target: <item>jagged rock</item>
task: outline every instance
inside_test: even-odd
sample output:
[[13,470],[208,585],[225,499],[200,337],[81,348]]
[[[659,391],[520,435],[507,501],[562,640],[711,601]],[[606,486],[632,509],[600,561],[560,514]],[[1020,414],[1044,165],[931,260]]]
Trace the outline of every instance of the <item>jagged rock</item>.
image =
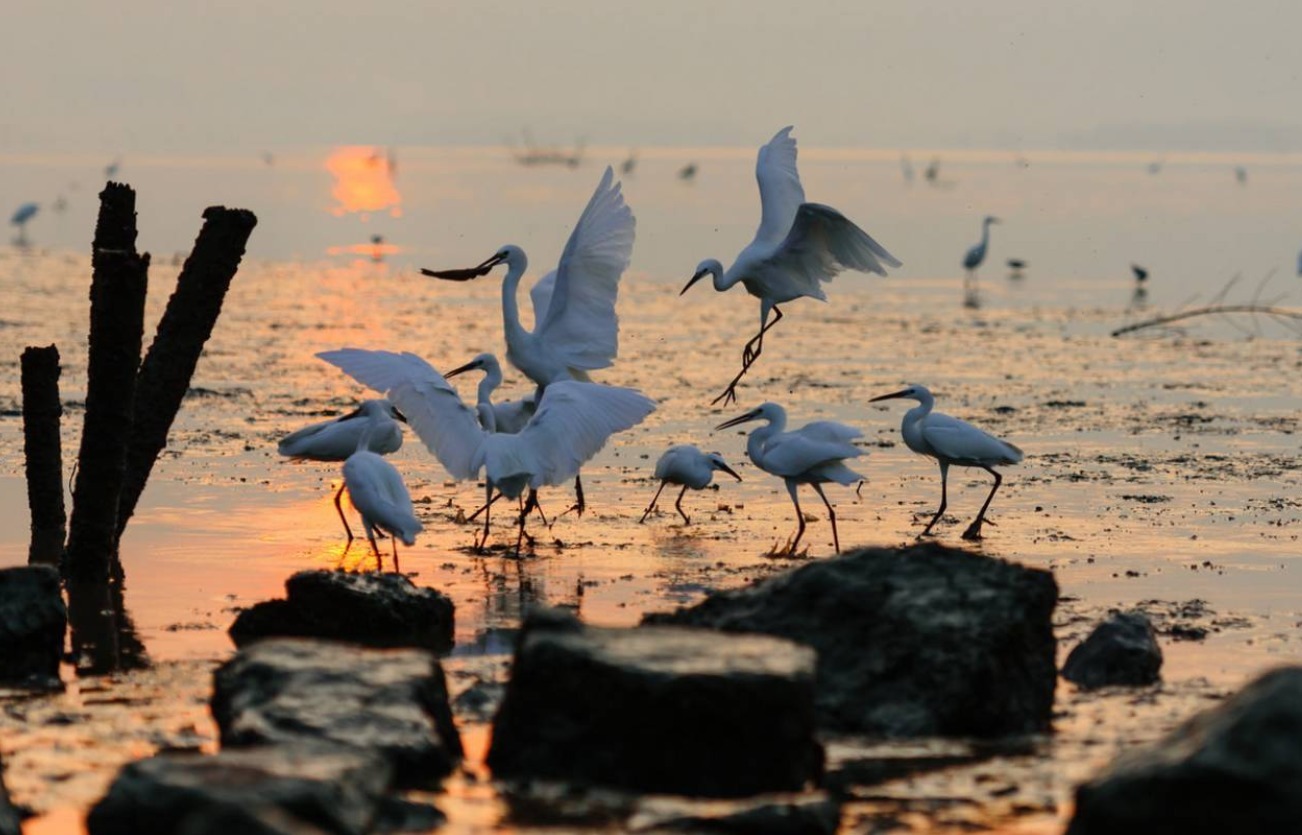
[[266,637],[311,637],[344,641],[378,647],[416,647],[442,652],[452,648],[454,637],[454,605],[450,598],[431,588],[416,587],[405,575],[393,573],[358,573],[339,571],[311,570],[296,573],[286,581],[287,598],[259,603],[239,614],[229,631],[237,648]]
[[118,774],[106,795],[92,809],[87,820],[89,835],[217,835],[224,832],[245,835],[361,835],[371,831],[381,797],[391,777],[389,764],[374,754],[318,744],[302,743],[225,751],[213,756],[165,753],[126,765]]
[[1163,658],[1152,624],[1142,612],[1130,612],[1113,612],[1107,620],[1099,624],[1087,638],[1070,652],[1062,669],[1062,677],[1083,688],[1094,688],[1111,685],[1143,686],[1158,681]]
[[211,707],[224,747],[317,740],[378,753],[392,764],[396,781],[403,786],[428,786],[453,770],[462,758],[461,742],[450,712],[444,672],[436,657],[424,650],[404,649],[382,650],[307,639],[265,639],[245,648],[215,671]]
[[498,778],[532,778],[593,783],[638,791],[724,797],[800,789],[821,774],[822,750],[814,737],[813,692],[814,653],[789,642],[761,636],[724,636],[705,631],[670,628],[611,629],[582,627],[578,622],[550,613],[528,618],[517,646],[507,691],[494,722],[488,764]]
[[1051,573],[931,543],[900,549],[865,548],[833,559],[821,560],[737,590],[715,593],[699,604],[667,614],[649,614],[643,621],[774,635],[812,646],[818,653],[816,698],[820,725],[831,730],[898,737],[925,736],[991,737],[1048,730],[1056,681],[1055,644],[1051,620],[1058,590]]
[[1096,835],[1134,832],[1149,835],[1219,835],[1232,832],[1275,833],[1302,833],[1302,667],[1292,666],[1269,672],[1220,705],[1198,715],[1155,744],[1123,755],[1096,777],[1077,789],[1075,813],[1067,835]]
[[628,823],[629,832],[661,832],[726,833],[730,835],[835,835],[840,825],[840,804],[822,792],[808,794],[781,796],[768,796],[736,800],[701,802],[686,801],[680,798],[649,798],[642,801]]
[[18,810],[11,803],[3,777],[3,762],[0,760],[0,835],[21,835],[21,817]]
[[45,689],[61,686],[58,670],[63,651],[67,612],[62,596],[58,572],[51,567],[34,565],[0,569],[0,682],[10,686],[21,686]]

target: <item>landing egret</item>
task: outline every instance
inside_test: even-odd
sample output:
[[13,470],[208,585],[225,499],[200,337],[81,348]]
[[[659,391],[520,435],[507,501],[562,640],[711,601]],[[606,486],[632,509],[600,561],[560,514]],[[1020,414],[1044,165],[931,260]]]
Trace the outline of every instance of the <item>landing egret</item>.
[[[332,420],[309,425],[286,436],[278,443],[278,453],[296,461],[305,460],[324,462],[346,461],[356,450],[365,436],[368,440],[367,450],[383,455],[397,451],[402,446],[402,432],[398,422],[405,422],[405,417],[386,399],[365,400],[355,411]],[[341,505],[341,498],[346,486],[341,484],[334,497],[335,506],[350,543],[354,538]]]
[[728,473],[740,482],[741,478],[717,452],[703,453],[693,444],[671,446],[658,460],[654,475],[661,483],[654,497],[639,521],[641,524],[654,508],[666,484],[683,485],[675,503],[675,507],[687,525],[691,521],[681,506],[682,499],[688,488],[700,490],[709,485],[716,470]]
[[862,436],[862,432],[845,424],[829,421],[814,422],[789,432],[785,431],[787,416],[782,406],[768,401],[757,408],[715,427],[717,431],[755,420],[766,420],[768,424],[752,431],[748,437],[747,454],[759,468],[783,479],[796,511],[798,531],[782,553],[795,555],[806,526],[797,497],[797,489],[800,484],[811,485],[827,507],[832,527],[836,552],[840,553],[836,516],[822,489],[822,483],[834,482],[847,486],[863,480],[862,476],[850,469],[843,461],[863,455],[850,441]]
[[[465,405],[446,379],[424,360],[412,354],[347,348],[317,354],[362,384],[382,392],[403,411],[413,429],[452,477],[460,481],[477,477],[481,470],[486,472],[490,504],[493,488],[509,498],[518,499],[529,488],[529,499],[520,515],[516,554],[520,552],[527,515],[535,505],[534,491],[541,486],[560,484],[576,475],[580,467],[602,448],[611,435],[640,423],[656,407],[652,401],[634,390],[572,380],[558,380],[545,387],[536,411],[518,434],[494,433],[480,424],[477,412]],[[489,520],[486,512],[484,537],[486,541]]]
[[495,355],[486,352],[478,355],[467,363],[445,373],[447,379],[472,371],[484,371],[484,376],[478,385],[476,406],[481,426],[489,431],[515,434],[522,430],[537,409],[535,394],[530,394],[516,401],[494,402],[491,395],[502,384],[503,376],[500,364]]
[[743,348],[743,368],[714,403],[736,401],[735,387],[762,352],[763,335],[783,318],[778,305],[804,296],[827,301],[821,285],[846,268],[885,275],[883,263],[895,268],[901,265],[887,250],[837,210],[822,204],[806,202],[796,165],[797,147],[789,125],[778,132],[757,154],[756,177],[760,191],[762,216],[754,240],[742,250],[726,272],[717,259],[702,260],[682,293],[709,273],[716,291],[725,291],[740,282],[749,294],[760,299],[760,331]]
[[[505,263],[508,269],[502,285],[502,306],[508,361],[537,385],[539,399],[547,385],[559,380],[589,380],[587,372],[610,366],[618,351],[618,321],[615,308],[620,278],[630,262],[636,222],[622,195],[620,184],[613,181],[613,170],[608,167],[569,238],[556,270],[537,282],[531,290],[535,326],[532,331],[525,330],[520,319],[517,300],[518,286],[529,263],[522,248],[508,244],[475,268],[437,271],[422,269],[424,275],[447,280],[470,280],[488,274],[496,265]],[[581,484],[576,478],[577,510],[581,516],[584,508]]]
[[380,455],[368,449],[369,436],[374,433],[375,425],[371,423],[366,429],[356,451],[345,460],[342,469],[345,484],[354,505],[361,515],[365,531],[377,560],[380,556],[375,536],[376,528],[391,535],[395,571],[399,569],[398,563],[397,540],[401,539],[407,547],[414,545],[416,536],[422,529],[422,524],[414,515],[410,494],[397,469]]
[[981,539],[981,529],[987,509],[1003,479],[993,466],[1019,464],[1024,453],[1012,444],[997,438],[964,421],[933,411],[934,397],[925,386],[915,384],[896,392],[872,398],[869,403],[896,398],[916,400],[920,405],[909,410],[904,416],[901,431],[905,443],[913,452],[931,457],[938,461],[942,477],[942,497],[940,506],[919,537],[928,535],[947,507],[947,476],[950,465],[983,468],[995,478],[994,484],[976,518],[961,536],[966,540]]
[[989,231],[991,225],[1000,223],[999,218],[992,216],[985,216],[982,225],[982,236],[980,242],[967,250],[963,260],[963,266],[966,271],[964,286],[966,295],[970,297],[975,293],[976,283],[976,270],[983,262],[986,256],[989,242]]

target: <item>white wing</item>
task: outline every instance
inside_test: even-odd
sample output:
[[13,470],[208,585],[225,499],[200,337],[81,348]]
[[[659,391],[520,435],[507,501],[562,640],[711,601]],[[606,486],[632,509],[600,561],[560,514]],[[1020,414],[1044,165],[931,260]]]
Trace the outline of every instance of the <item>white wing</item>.
[[530,296],[533,308],[535,329],[545,318],[553,294],[557,273],[553,269],[536,282],[530,290]]
[[656,408],[651,400],[635,390],[576,381],[561,381],[549,385],[545,390],[537,412],[521,432],[515,435],[495,434],[485,441],[487,474],[495,481],[528,473],[532,487],[559,484],[573,477],[584,463],[594,456],[604,446],[610,435],[638,424]]
[[822,465],[860,456],[864,452],[845,440],[806,436],[803,429],[795,432],[784,433],[765,446],[763,456],[763,468],[779,476],[797,476]]
[[776,244],[782,240],[791,229],[798,209],[806,200],[797,169],[797,141],[789,135],[793,126],[787,126],[781,130],[765,145],[759,149],[756,167],[756,174],[761,200],[761,221],[754,240]]
[[939,456],[955,462],[981,465],[1016,464],[1024,457],[1022,451],[1014,445],[1001,440],[966,422],[945,414],[931,413],[924,418],[922,426],[923,438]]
[[604,175],[568,241],[559,263],[554,289],[544,317],[535,327],[534,333],[570,367],[587,370],[608,367],[617,353],[618,325],[615,307],[620,277],[630,262],[634,237],[635,219],[623,199],[620,185],[613,182],[613,170],[608,166]]
[[802,295],[825,299],[820,283],[831,279],[842,270],[851,269],[885,275],[884,264],[897,268],[902,264],[876,241],[837,210],[818,203],[804,203],[799,208],[789,233],[779,246],[754,269],[766,284]]
[[347,348],[317,353],[318,357],[337,367],[362,384],[384,393],[407,418],[413,429],[453,478],[460,480],[475,477],[483,463],[480,455],[484,434],[474,410],[466,406],[444,377],[425,361],[414,354]]

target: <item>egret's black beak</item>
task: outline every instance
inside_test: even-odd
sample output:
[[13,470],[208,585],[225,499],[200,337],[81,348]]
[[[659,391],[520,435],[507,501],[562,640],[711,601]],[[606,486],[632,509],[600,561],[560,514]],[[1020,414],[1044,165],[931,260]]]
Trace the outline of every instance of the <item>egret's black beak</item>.
[[912,392],[908,389],[872,398],[867,402],[876,402],[889,399],[905,397],[909,396]]
[[393,418],[403,423],[409,423],[407,418],[400,410],[395,407],[391,407],[391,413]]
[[735,478],[738,482],[742,481],[742,477],[738,474],[727,465],[721,462],[716,462],[717,469],[727,473]]
[[476,365],[475,360],[445,373],[444,378],[451,378],[475,369]]
[[754,420],[757,416],[757,412],[753,410],[740,416],[727,421],[715,427],[714,431],[718,431],[729,428]]
[[710,271],[702,269],[696,272],[680,292],[680,296],[686,293],[690,288],[692,286]]
[[421,269],[421,274],[427,276],[445,280],[464,281],[474,279],[488,274],[492,268],[506,260],[503,254],[497,253],[475,267],[465,269],[437,270]]
[[341,416],[336,420],[341,422],[359,417],[362,415],[362,410],[360,408]]

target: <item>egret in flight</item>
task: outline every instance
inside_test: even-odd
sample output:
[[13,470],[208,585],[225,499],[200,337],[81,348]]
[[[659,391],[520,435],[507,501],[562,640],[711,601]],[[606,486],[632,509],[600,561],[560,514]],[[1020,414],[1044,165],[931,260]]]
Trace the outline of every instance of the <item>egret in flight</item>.
[[862,432],[845,424],[829,421],[812,422],[794,431],[785,431],[787,417],[784,408],[768,401],[755,409],[717,426],[716,431],[757,420],[766,420],[768,424],[750,432],[747,444],[747,455],[759,468],[783,479],[796,511],[798,526],[795,536],[780,553],[794,556],[806,525],[798,500],[797,489],[800,484],[807,484],[813,487],[827,508],[832,528],[836,552],[840,553],[835,513],[822,488],[823,483],[834,482],[848,486],[864,479],[843,462],[864,453],[850,442],[862,436]]
[[[581,465],[598,453],[612,434],[638,424],[656,408],[653,402],[635,390],[573,380],[558,380],[545,387],[535,412],[518,434],[497,433],[479,422],[493,414],[491,410],[471,410],[441,374],[415,354],[348,348],[317,354],[362,384],[383,393],[402,410],[419,437],[455,480],[475,479],[483,470],[487,477],[488,504],[492,504],[494,488],[509,499],[519,499],[528,487],[529,498],[521,512],[515,553],[520,553],[527,516],[536,504],[536,488],[563,483],[577,474]],[[484,540],[477,540],[476,549],[482,548],[488,536],[489,517],[485,510]]]
[[[332,420],[313,424],[289,434],[278,443],[278,453],[297,461],[305,460],[325,462],[346,461],[358,448],[363,438],[369,439],[367,449],[382,456],[397,451],[402,445],[402,432],[398,422],[405,422],[405,417],[386,399],[365,400],[355,411]],[[350,543],[354,538],[341,505],[341,497],[347,485],[341,484],[334,497],[334,503]]]
[[1020,463],[1023,457],[1023,451],[1012,444],[997,438],[966,422],[944,414],[933,412],[934,397],[926,387],[915,384],[896,392],[873,398],[869,402],[898,398],[912,399],[921,404],[909,410],[904,416],[901,431],[905,443],[913,452],[931,457],[938,461],[942,478],[942,496],[940,506],[918,538],[928,535],[947,507],[947,476],[950,465],[982,468],[994,476],[994,484],[976,518],[961,536],[966,540],[979,540],[988,507],[1002,481],[1002,476],[993,467]]
[[736,386],[762,351],[763,335],[783,318],[778,305],[804,296],[827,301],[821,285],[846,268],[885,275],[883,264],[893,267],[902,265],[887,250],[837,210],[822,204],[807,202],[797,169],[797,147],[789,126],[779,131],[758,153],[756,172],[761,201],[761,220],[753,241],[742,250],[727,271],[715,258],[701,261],[682,293],[706,275],[711,275],[715,290],[726,291],[738,283],[760,300],[760,331],[744,347],[741,370],[714,403],[736,401]]
[[1000,223],[999,218],[992,216],[986,216],[983,221],[982,228],[982,236],[980,242],[968,249],[963,260],[963,266],[966,271],[964,286],[966,300],[975,301],[977,280],[976,270],[983,262],[986,256],[989,242],[990,225]]
[[[608,167],[569,238],[556,270],[537,282],[530,291],[535,325],[531,332],[521,324],[517,298],[519,285],[529,263],[522,248],[508,244],[474,268],[451,270],[420,270],[425,275],[446,280],[471,280],[488,274],[495,266],[505,263],[508,267],[502,286],[502,307],[508,361],[536,384],[539,403],[546,387],[557,381],[572,380],[589,381],[588,372],[610,366],[618,351],[618,321],[615,309],[620,278],[630,262],[635,233],[635,220],[622,195],[620,184],[613,181],[613,170]],[[584,507],[581,484],[576,477],[577,509],[581,515]]]
[[711,483],[715,470],[725,472],[740,482],[741,478],[717,452],[703,453],[693,444],[671,446],[658,460],[654,475],[661,483],[654,497],[639,521],[641,524],[654,508],[665,486],[669,484],[683,485],[675,503],[675,507],[686,525],[692,522],[682,508],[681,502],[688,488],[702,490]]
[[380,455],[369,450],[366,437],[373,428],[372,424],[367,429],[357,450],[344,461],[343,469],[344,482],[355,507],[361,515],[365,531],[378,562],[380,557],[375,535],[376,528],[388,533],[392,539],[394,570],[399,570],[397,544],[400,538],[407,547],[414,545],[416,536],[422,529],[422,525],[414,514],[410,494],[397,469]]

